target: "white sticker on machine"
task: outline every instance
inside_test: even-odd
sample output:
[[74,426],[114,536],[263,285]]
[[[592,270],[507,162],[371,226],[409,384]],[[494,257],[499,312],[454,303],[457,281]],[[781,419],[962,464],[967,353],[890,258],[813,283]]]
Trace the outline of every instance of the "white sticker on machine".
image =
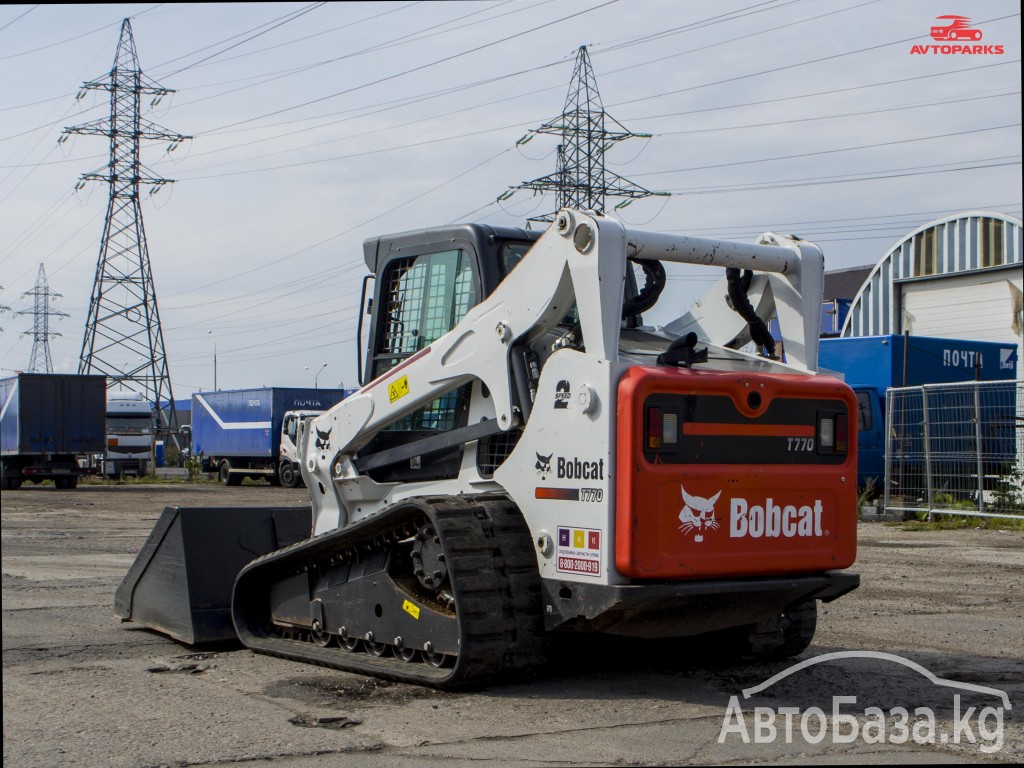
[[593,576],[599,576],[601,571],[602,530],[568,527],[559,527],[556,557],[556,571]]

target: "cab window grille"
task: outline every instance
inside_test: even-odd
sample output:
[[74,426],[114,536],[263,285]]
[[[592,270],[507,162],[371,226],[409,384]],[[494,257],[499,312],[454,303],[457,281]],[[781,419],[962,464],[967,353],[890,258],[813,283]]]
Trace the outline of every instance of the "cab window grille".
[[[382,292],[383,318],[373,373],[375,379],[451,330],[477,301],[476,283],[471,261],[461,249],[457,249],[395,260],[389,265]],[[421,430],[444,431],[454,428],[462,395],[462,388],[457,388],[436,399],[424,407],[392,424],[389,429],[398,431]]]
[[491,477],[496,469],[501,466],[515,448],[522,433],[518,428],[507,432],[487,437],[479,441],[477,455],[477,467],[481,477]]

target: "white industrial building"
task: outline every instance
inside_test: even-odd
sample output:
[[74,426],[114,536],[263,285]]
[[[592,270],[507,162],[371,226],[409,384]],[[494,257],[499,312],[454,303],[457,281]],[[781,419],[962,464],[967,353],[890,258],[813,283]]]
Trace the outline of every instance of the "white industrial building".
[[1024,272],[1022,265],[1022,221],[1004,214],[991,212],[966,212],[928,223],[905,236],[875,265],[853,300],[841,331],[841,336],[858,336],[900,334],[1015,343],[1018,348],[1018,378],[1024,378],[1024,347],[1022,343]]

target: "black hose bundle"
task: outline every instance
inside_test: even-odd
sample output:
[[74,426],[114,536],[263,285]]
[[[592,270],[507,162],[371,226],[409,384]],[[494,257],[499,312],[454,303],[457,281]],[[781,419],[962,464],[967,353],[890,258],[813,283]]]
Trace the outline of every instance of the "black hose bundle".
[[652,308],[656,303],[666,284],[666,270],[660,261],[648,260],[639,260],[629,259],[631,263],[639,265],[644,270],[645,282],[643,287],[636,296],[624,302],[622,314],[623,319],[642,314]]
[[728,288],[728,295],[733,308],[748,324],[752,339],[759,349],[763,349],[765,355],[773,358],[775,350],[775,341],[765,323],[757,314],[749,300],[747,294],[753,274],[749,269],[742,274],[739,268],[727,268],[726,273]]

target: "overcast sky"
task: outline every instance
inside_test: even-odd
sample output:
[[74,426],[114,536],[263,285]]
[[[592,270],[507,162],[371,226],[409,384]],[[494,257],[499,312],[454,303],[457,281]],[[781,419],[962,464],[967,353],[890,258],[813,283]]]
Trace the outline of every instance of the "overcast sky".
[[[355,328],[365,237],[470,220],[516,226],[554,207],[554,200],[523,191],[498,202],[508,187],[554,172],[556,138],[542,135],[519,147],[516,140],[562,112],[578,46],[588,46],[605,110],[628,129],[651,138],[633,138],[608,151],[608,168],[648,189],[673,193],[633,203],[616,214],[633,228],[751,241],[768,229],[798,234],[822,245],[828,270],[877,262],[902,235],[948,213],[981,209],[1021,216],[1020,3],[1012,1],[824,0],[493,0],[481,2],[0,5],[0,304],[12,308],[0,317],[0,375],[27,368],[32,346],[28,297],[43,262],[65,318],[54,322],[50,347],[57,372],[76,372],[107,202],[107,185],[95,181],[75,190],[80,176],[107,164],[107,139],[77,135],[58,145],[63,130],[109,114],[108,94],[93,90],[76,101],[82,82],[109,77],[122,21],[129,16],[144,76],[177,92],[144,111],[145,120],[192,138],[168,154],[166,142],[147,143],[142,159],[150,170],[176,182],[143,197],[143,214],[175,397],[213,387],[215,346],[219,387],[304,386],[356,386]],[[938,45],[928,33],[945,13],[968,16],[990,52],[975,54],[911,53],[915,46]],[[664,322],[687,309],[720,275],[678,267],[654,319]]]

